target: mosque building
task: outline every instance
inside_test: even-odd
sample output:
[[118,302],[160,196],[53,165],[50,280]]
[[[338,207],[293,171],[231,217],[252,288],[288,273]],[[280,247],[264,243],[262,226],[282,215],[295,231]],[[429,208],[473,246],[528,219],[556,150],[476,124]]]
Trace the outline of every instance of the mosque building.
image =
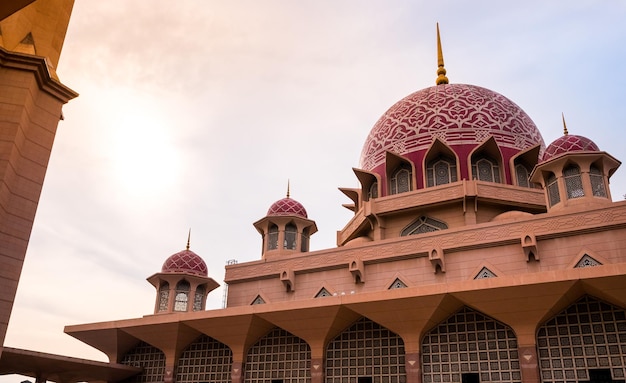
[[340,189],[351,201],[344,206],[355,214],[337,234],[337,248],[309,252],[309,244],[318,227],[303,205],[289,195],[270,205],[266,215],[253,224],[259,234],[260,259],[226,266],[227,303],[224,309],[205,310],[206,296],[219,285],[210,277],[204,260],[188,247],[166,259],[161,270],[147,279],[155,288],[154,313],[140,318],[67,326],[65,332],[107,354],[112,364],[136,367],[124,382],[320,383],[549,382],[624,382],[626,373],[626,201],[612,202],[609,180],[621,162],[599,148],[591,139],[570,133],[563,123],[563,136],[548,145],[529,116],[507,97],[479,86],[449,83],[446,73],[438,30],[438,65],[436,85],[408,95],[389,108],[366,136],[358,168],[353,169],[360,187]]

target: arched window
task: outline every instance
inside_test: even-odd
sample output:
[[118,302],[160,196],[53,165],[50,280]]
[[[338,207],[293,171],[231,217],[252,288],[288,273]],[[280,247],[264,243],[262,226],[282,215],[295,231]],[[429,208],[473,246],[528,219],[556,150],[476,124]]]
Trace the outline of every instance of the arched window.
[[515,171],[516,175],[517,185],[523,187],[530,187],[532,186],[529,180],[529,171],[527,167],[522,164],[519,164],[515,165]]
[[272,223],[269,227],[268,232],[268,238],[267,249],[270,250],[274,250],[278,248],[278,229],[277,225],[273,224]]
[[429,187],[451,183],[457,181],[457,176],[456,161],[447,157],[440,156],[427,164],[427,186]]
[[447,229],[449,227],[445,223],[436,219],[425,216],[421,216],[416,220],[402,230],[401,236],[406,236],[410,235],[426,233],[441,230]]
[[194,298],[193,311],[200,311],[204,309],[203,304],[205,292],[205,287],[206,286],[202,285],[197,287]]
[[306,252],[308,251],[309,243],[309,228],[304,228],[302,233],[301,240],[301,252]]
[[159,307],[158,311],[161,312],[166,311],[168,310],[169,294],[169,283],[165,282],[164,282],[160,285],[159,292]]
[[370,187],[368,191],[368,200],[379,197],[378,196],[378,184],[377,182],[373,182]]
[[568,199],[584,197],[584,193],[580,171],[579,167],[575,165],[571,165],[563,171],[564,178]]
[[393,174],[390,181],[390,194],[396,194],[410,191],[412,187],[412,183],[411,180],[412,176],[410,166],[404,165],[395,172]]
[[283,245],[284,249],[295,250],[296,248],[297,231],[297,227],[292,223],[290,223],[286,225],[285,230],[285,234],[284,243]]
[[187,311],[187,307],[189,299],[190,283],[182,279],[176,286],[176,291],[174,307],[174,311]]
[[600,169],[593,164],[590,168],[590,181],[592,188],[593,196],[606,198],[607,195],[604,183],[604,177]]
[[548,193],[548,197],[550,206],[554,206],[556,204],[560,202],[560,197],[558,185],[558,181],[554,173],[550,173],[546,181],[546,185]]
[[486,157],[482,157],[478,159],[472,165],[472,173],[473,179],[490,182],[500,182],[500,177],[499,168],[498,164],[494,161]]

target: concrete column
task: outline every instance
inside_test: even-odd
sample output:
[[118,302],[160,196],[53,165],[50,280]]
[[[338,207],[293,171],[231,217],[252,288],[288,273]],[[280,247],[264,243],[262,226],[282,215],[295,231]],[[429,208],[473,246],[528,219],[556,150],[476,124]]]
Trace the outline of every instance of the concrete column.
[[243,363],[240,361],[233,361],[231,369],[231,383],[243,383],[243,373],[242,375]]
[[405,359],[406,381],[408,383],[422,383],[421,357],[420,352],[414,352],[410,353],[405,353]]
[[520,345],[518,348],[520,366],[522,377],[522,381],[525,383],[540,383],[540,375],[538,365],[536,349],[536,344],[531,345]]
[[324,366],[324,362],[323,358],[315,358],[311,357],[311,383],[323,383],[325,376]]

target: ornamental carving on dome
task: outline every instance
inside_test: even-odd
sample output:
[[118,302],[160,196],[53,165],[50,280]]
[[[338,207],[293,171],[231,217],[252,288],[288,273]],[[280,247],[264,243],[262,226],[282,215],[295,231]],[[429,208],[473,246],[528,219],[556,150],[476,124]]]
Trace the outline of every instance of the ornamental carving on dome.
[[521,151],[539,144],[545,146],[542,136],[530,117],[518,106],[507,98],[495,92],[477,86],[461,84],[435,86],[418,91],[406,97],[395,104],[382,116],[371,130],[361,153],[361,169],[372,170],[384,162],[386,150],[401,155],[427,149],[436,137],[451,146],[468,144],[475,145],[484,142],[489,136],[493,136],[499,146],[513,148]]
[[586,151],[599,151],[598,146],[592,141],[584,136],[572,135],[564,135],[553,142],[547,147],[543,156],[543,161],[546,161],[559,155],[564,153]]
[[302,204],[297,201],[287,197],[276,202],[268,209],[267,216],[277,216],[294,215],[299,216],[304,218],[308,218],[307,213],[305,209]]
[[166,273],[177,272],[185,272],[202,276],[208,276],[208,269],[206,264],[200,256],[189,250],[184,250],[171,256],[165,261],[162,267],[162,272]]

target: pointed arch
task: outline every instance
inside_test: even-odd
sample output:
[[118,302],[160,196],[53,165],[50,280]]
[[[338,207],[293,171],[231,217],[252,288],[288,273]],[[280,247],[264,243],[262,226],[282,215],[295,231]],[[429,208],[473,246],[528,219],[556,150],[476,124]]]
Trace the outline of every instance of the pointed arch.
[[270,223],[268,230],[267,250],[276,250],[278,247],[278,242],[279,230],[277,225],[273,223]]
[[183,279],[177,283],[176,288],[174,300],[174,311],[183,312],[187,311],[189,306],[190,294],[190,284],[187,280]]
[[436,137],[428,149],[423,161],[424,175],[424,186],[429,187],[436,186],[456,182],[460,177],[459,160],[455,152],[447,145]]
[[610,356],[623,355],[622,349],[624,344],[623,335],[626,328],[626,311],[622,308],[588,295],[584,295],[580,298],[540,326],[537,332],[537,353],[541,376],[547,381],[556,381],[558,376],[560,381],[590,381],[589,371],[598,367],[610,369],[614,378],[623,379],[626,374],[626,365],[622,358],[614,358]]
[[503,158],[499,148],[493,136],[491,136],[471,152],[469,156],[470,170],[469,174],[472,174],[472,179],[489,182],[502,183],[503,177]]
[[410,160],[390,152],[386,152],[386,172],[388,183],[388,195],[403,193],[413,190],[415,183],[414,177],[415,171],[414,164]]
[[311,350],[309,345],[302,339],[280,328],[276,327],[249,348],[243,369],[245,376],[243,381],[247,383],[265,383],[281,379],[284,383],[293,383],[310,381],[311,371]]
[[582,180],[580,167],[574,163],[570,163],[564,167],[563,172],[563,178],[568,199],[580,198],[585,196]]
[[560,202],[560,192],[559,187],[558,180],[556,176],[553,172],[548,172],[545,176],[545,181],[547,192],[549,206],[552,207]]
[[201,335],[186,347],[182,352],[178,360],[176,372],[176,383],[190,383],[206,381],[222,382],[226,383],[231,382],[232,350],[226,345],[207,335]]
[[164,381],[166,358],[164,353],[157,348],[145,342],[141,341],[133,348],[123,355],[121,359],[120,364],[136,367],[142,367],[143,371],[140,373],[127,379],[125,382],[132,383],[155,382],[160,382]]
[[159,290],[159,295],[158,312],[164,312],[168,311],[169,305],[169,301],[170,287],[168,282],[164,281],[160,283]]
[[[406,382],[404,341],[401,337],[388,329],[366,318],[362,318],[354,322],[351,326],[340,333],[328,343],[326,350],[326,377],[333,377],[333,381],[349,381],[356,382],[359,377],[367,376],[372,378],[372,382]],[[348,368],[344,366],[362,366],[362,368]]]
[[600,163],[592,163],[589,170],[589,175],[592,192],[594,197],[600,197],[607,198],[607,187],[606,187],[604,174]]
[[284,239],[283,248],[289,250],[296,250],[298,233],[298,229],[295,223],[291,221],[291,222],[287,223],[285,227]]
[[526,187],[533,188],[538,187],[530,180],[530,176],[539,159],[541,151],[541,145],[538,144],[521,152],[510,159],[509,167],[510,169],[512,184],[522,187]]
[[[522,381],[519,360],[517,339],[512,329],[507,325],[470,308],[465,306],[425,334],[421,345],[423,365],[423,381],[434,382],[448,382],[459,381],[459,372],[480,375],[480,381],[493,381],[513,383]],[[482,368],[479,362],[488,366],[487,368]]]

